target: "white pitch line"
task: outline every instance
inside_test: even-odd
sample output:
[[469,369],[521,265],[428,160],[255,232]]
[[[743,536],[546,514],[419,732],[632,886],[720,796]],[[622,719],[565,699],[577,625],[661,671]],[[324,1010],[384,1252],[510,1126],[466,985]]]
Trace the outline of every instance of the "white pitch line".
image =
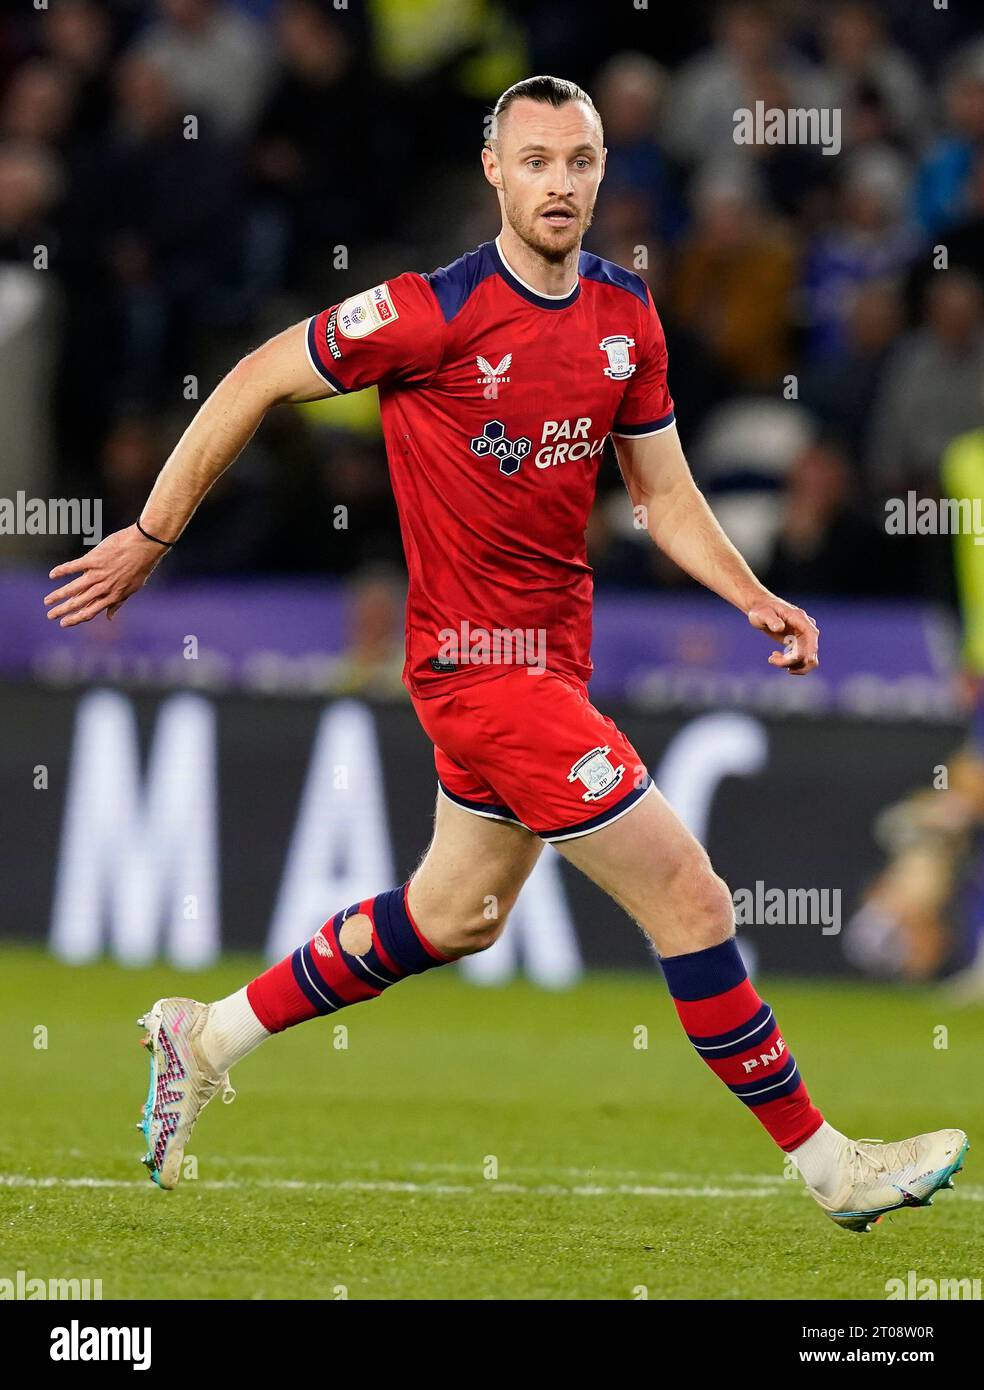
[[[611,1169],[600,1167],[581,1167],[517,1164],[509,1162],[509,1172],[519,1175],[554,1175],[558,1178],[578,1178],[660,1185],[679,1183],[694,1185],[694,1172]],[[413,1173],[475,1174],[482,1166],[473,1162],[452,1162],[408,1161],[403,1165],[406,1171]],[[208,1162],[232,1166],[289,1164],[290,1156],[227,1154],[210,1152]],[[783,1187],[790,1180],[782,1176],[733,1171],[714,1175],[715,1181],[742,1184],[760,1184]],[[332,1157],[332,1163],[337,1168],[367,1171],[379,1170],[382,1165],[379,1161],[368,1159],[347,1159]]]
[[[474,1184],[420,1183],[405,1181],[346,1180],[335,1182],[316,1180],[261,1179],[253,1180],[185,1180],[197,1189],[244,1191],[258,1190],[345,1192],[349,1191],[442,1196],[470,1196],[488,1192],[503,1194],[554,1197],[604,1197],[623,1196],[661,1198],[764,1198],[771,1194],[761,1187],[743,1188],[713,1186],[687,1187],[624,1184],[563,1186],[558,1184],[529,1185],[498,1180],[489,1180]],[[151,1191],[152,1184],[144,1181],[90,1177],[67,1178],[52,1176],[38,1177],[14,1174],[0,1174],[0,1189],[135,1189]]]
[[[743,1188],[714,1185],[692,1186],[675,1186],[644,1184],[582,1184],[571,1186],[552,1184],[529,1185],[493,1179],[473,1184],[422,1183],[392,1180],[346,1180],[340,1181],[273,1179],[239,1180],[205,1180],[185,1179],[187,1185],[200,1189],[220,1191],[254,1191],[260,1189],[279,1191],[367,1192],[446,1196],[472,1196],[487,1192],[531,1196],[681,1198],[704,1199],[765,1199],[786,1188],[791,1192],[802,1192],[801,1184],[790,1180],[780,1189],[761,1186]],[[64,1177],[0,1174],[0,1189],[134,1189],[152,1191],[150,1181],[89,1177],[68,1178]],[[974,1201],[984,1201],[984,1186],[962,1185],[956,1189],[960,1197]]]

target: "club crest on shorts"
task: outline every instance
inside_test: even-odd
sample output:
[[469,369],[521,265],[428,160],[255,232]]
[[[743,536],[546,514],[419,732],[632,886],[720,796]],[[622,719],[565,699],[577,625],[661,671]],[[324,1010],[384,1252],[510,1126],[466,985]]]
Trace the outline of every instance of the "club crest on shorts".
[[601,746],[593,749],[578,760],[571,768],[567,780],[572,783],[579,779],[587,789],[582,796],[583,801],[599,800],[620,783],[625,770],[624,763],[615,768],[607,755],[611,752],[610,746]]

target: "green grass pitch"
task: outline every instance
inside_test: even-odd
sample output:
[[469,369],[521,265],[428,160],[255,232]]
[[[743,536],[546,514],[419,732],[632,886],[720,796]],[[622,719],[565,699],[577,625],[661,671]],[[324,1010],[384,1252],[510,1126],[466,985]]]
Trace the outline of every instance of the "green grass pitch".
[[[149,1072],[135,1018],[162,993],[217,998],[256,973],[257,961],[236,957],[198,976],[104,964],[71,969],[32,949],[0,950],[0,1276],[100,1278],[104,1298],[597,1299],[884,1299],[889,1278],[984,1278],[983,1181],[984,1107],[980,1082],[984,1009],[954,1009],[936,992],[768,980],[758,985],[775,1009],[815,1100],[833,1124],[858,1137],[896,1138],[945,1125],[966,1128],[973,1147],[954,1191],[938,1195],[932,1208],[895,1214],[865,1237],[839,1231],[819,1212],[749,1113],[728,1095],[684,1041],[660,976],[595,975],[570,992],[551,994],[520,983],[501,989],[476,989],[446,971],[409,982],[331,1022],[317,1020],[268,1043],[235,1070],[236,1104],[209,1106],[192,1139],[198,1174],[167,1195],[145,1178],[137,1123]],[[348,1048],[336,1048],[333,1023],[346,1027]]]

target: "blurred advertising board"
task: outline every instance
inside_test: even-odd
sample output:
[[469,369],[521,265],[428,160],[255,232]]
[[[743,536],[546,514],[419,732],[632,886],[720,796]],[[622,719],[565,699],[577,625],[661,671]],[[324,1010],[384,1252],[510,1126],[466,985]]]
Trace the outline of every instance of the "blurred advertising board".
[[[431,748],[407,703],[110,686],[54,688],[27,681],[0,683],[0,783],[4,791],[4,910],[0,935],[46,943],[65,960],[88,961],[107,953],[133,965],[163,958],[178,966],[204,966],[226,950],[256,950],[276,959],[310,937],[328,915],[409,876],[429,840],[436,790]],[[806,974],[844,973],[841,930],[882,858],[871,827],[879,811],[915,787],[931,787],[935,770],[961,744],[965,731],[955,719],[888,720],[756,713],[739,707],[656,713],[597,698],[638,747],[663,792],[705,845],[742,908],[740,935],[763,969]],[[653,958],[634,925],[548,846],[500,943],[465,967],[474,979],[493,983],[521,970],[544,985],[563,985],[587,968],[654,969]]]

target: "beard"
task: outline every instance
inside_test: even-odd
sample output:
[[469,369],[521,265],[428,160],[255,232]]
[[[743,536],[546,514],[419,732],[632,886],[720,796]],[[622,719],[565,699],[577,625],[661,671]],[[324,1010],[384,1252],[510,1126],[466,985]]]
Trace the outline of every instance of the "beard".
[[551,264],[560,264],[567,260],[576,249],[592,222],[594,203],[583,212],[573,207],[574,216],[568,226],[562,229],[552,229],[542,222],[538,212],[527,213],[511,197],[508,189],[503,187],[503,204],[506,221],[525,244],[535,253]]

